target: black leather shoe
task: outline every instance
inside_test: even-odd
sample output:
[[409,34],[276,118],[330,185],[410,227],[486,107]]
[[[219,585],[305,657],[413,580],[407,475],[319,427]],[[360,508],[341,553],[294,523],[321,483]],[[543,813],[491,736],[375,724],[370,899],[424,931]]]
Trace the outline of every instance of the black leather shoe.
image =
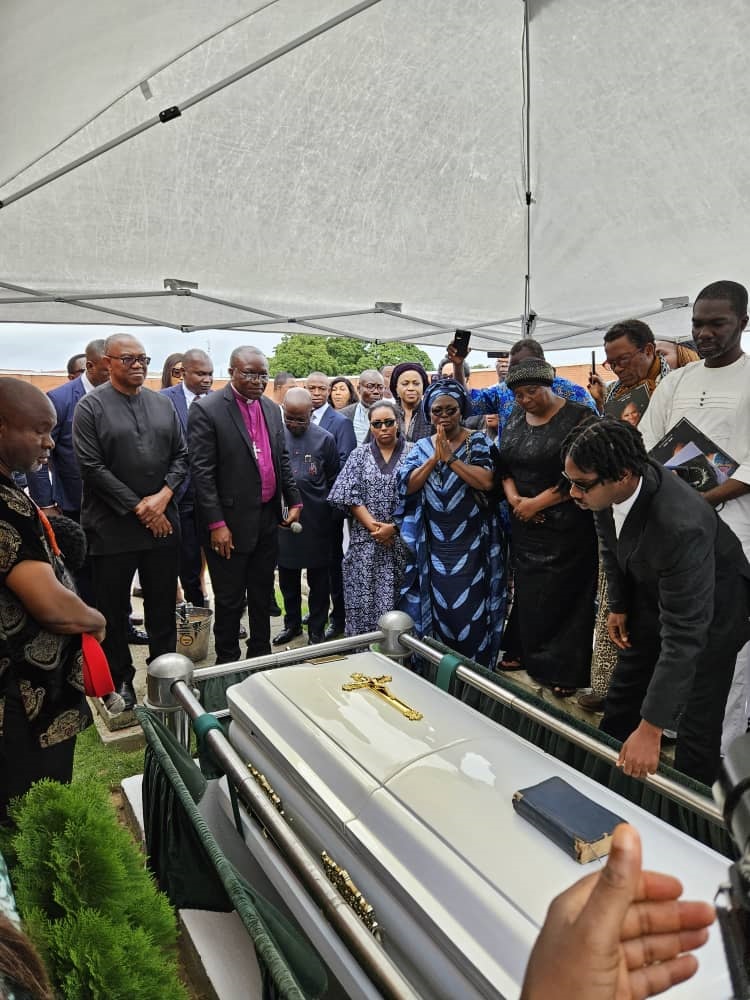
[[248,633],[246,628],[244,625],[240,625],[238,635],[238,639],[242,640],[248,638]]
[[149,636],[145,631],[138,629],[131,625],[129,626],[128,633],[128,643],[138,645],[147,645],[149,642]]
[[131,710],[135,705],[137,700],[136,697],[132,682],[128,681],[123,681],[120,685],[116,687],[116,694],[120,696],[124,704],[124,708],[123,711]]
[[307,626],[309,622],[309,612],[302,617],[302,625]]
[[342,626],[341,628],[334,624],[329,625],[324,634],[325,641],[330,641],[344,636],[344,629]]
[[270,612],[270,617],[279,617],[284,613],[276,601],[274,600],[271,605]]
[[302,630],[300,626],[296,628],[285,628],[272,639],[272,645],[277,646],[282,645],[289,642],[295,638],[302,635]]
[[319,644],[325,641],[323,634],[319,633],[309,633],[308,635],[309,643],[307,644],[312,645]]

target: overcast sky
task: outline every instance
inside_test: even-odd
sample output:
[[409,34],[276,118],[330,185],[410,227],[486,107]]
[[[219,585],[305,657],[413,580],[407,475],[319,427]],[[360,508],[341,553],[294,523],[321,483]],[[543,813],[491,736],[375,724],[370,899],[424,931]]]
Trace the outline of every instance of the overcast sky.
[[[90,340],[106,336],[115,331],[129,329],[141,340],[152,359],[151,373],[160,371],[167,356],[171,353],[193,347],[205,349],[212,357],[217,377],[225,376],[228,359],[232,349],[243,341],[252,343],[270,356],[282,337],[268,333],[228,331],[203,331],[197,334],[184,334],[171,329],[114,326],[23,324],[0,324],[0,338],[3,348],[0,358],[0,369],[7,371],[21,371],[44,372],[64,370],[68,358],[75,353],[81,351]],[[577,350],[548,352],[548,360],[555,366],[590,362],[590,348]],[[423,347],[436,365],[444,354],[443,348]],[[483,351],[476,351],[471,358],[473,364],[493,364]],[[598,351],[597,355],[603,361],[603,351]]]

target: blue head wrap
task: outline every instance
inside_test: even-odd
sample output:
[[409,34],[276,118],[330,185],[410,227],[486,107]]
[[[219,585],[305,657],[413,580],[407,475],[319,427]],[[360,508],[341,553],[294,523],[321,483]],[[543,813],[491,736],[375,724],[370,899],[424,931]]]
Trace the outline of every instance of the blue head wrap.
[[468,393],[464,386],[454,379],[450,378],[445,378],[431,384],[424,395],[422,404],[425,417],[429,422],[432,405],[439,396],[447,396],[453,399],[458,403],[462,417],[466,416],[469,409],[469,398]]

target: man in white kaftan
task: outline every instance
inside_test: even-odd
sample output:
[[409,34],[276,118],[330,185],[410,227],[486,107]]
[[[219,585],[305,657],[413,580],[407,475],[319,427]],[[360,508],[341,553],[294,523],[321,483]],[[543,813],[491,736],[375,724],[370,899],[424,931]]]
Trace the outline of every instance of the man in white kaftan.
[[[719,515],[739,538],[746,556],[750,557],[750,357],[742,352],[741,337],[747,323],[748,293],[743,286],[731,281],[718,281],[704,288],[695,300],[692,321],[693,335],[701,360],[674,371],[660,382],[639,425],[647,451],[651,449],[682,418],[688,419],[740,466],[726,482],[703,494],[704,498],[716,508]],[[750,646],[748,642],[738,654],[733,683],[728,698],[722,737],[722,754],[735,738],[747,730],[750,702]]]

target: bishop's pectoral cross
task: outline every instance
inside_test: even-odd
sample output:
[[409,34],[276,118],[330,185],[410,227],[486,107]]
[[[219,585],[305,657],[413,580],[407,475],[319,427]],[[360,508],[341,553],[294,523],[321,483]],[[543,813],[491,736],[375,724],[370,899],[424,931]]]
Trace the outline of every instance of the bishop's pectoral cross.
[[408,705],[388,690],[387,685],[392,682],[392,675],[383,675],[376,677],[370,677],[361,673],[352,673],[352,682],[341,685],[343,691],[370,690],[384,699],[411,721],[418,721],[424,718],[422,714]]

